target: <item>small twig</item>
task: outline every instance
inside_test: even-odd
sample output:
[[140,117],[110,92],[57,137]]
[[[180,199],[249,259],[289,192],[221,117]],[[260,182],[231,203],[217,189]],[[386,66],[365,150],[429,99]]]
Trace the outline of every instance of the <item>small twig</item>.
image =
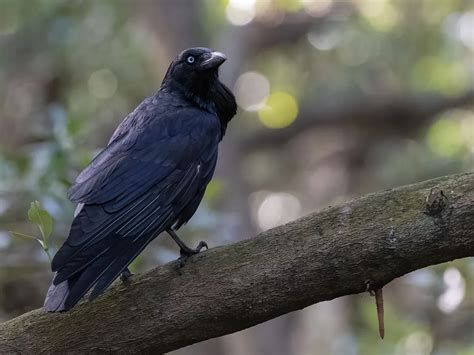
[[377,314],[378,320],[379,334],[381,338],[382,339],[383,339],[385,334],[384,323],[384,312],[383,295],[382,288],[375,290],[375,295]]
[[371,296],[375,296],[377,314],[378,322],[379,334],[381,338],[382,339],[383,339],[385,334],[384,321],[384,312],[383,297],[383,293],[382,288],[372,289],[370,280],[366,280],[365,285],[366,283],[366,290]]

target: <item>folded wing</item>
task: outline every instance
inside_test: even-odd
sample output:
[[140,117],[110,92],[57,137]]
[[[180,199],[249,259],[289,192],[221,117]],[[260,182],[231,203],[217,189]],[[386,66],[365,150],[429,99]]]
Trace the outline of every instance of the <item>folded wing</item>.
[[52,284],[57,285],[67,281],[69,293],[65,301],[65,309],[70,308],[94,285],[90,298],[95,298],[124,270],[152,239],[167,228],[185,223],[195,211],[213,174],[216,162],[220,128],[215,116],[191,109],[181,109],[170,115],[143,114],[130,118],[121,125],[109,144],[78,177],[69,192],[70,200],[84,204],[74,220],[67,240],[55,256],[52,263],[53,271],[58,272]]

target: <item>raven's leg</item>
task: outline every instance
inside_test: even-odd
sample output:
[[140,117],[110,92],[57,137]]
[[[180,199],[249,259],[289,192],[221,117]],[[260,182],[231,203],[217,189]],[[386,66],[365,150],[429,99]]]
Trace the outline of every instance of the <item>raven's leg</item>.
[[128,266],[120,275],[120,277],[121,281],[125,283],[133,274],[128,268]]
[[180,258],[178,259],[180,264],[180,267],[184,266],[185,263],[188,258],[192,255],[196,254],[200,252],[202,248],[204,248],[208,249],[208,244],[204,241],[200,241],[198,245],[195,249],[193,249],[187,246],[177,235],[172,229],[167,229],[166,232],[170,235],[180,248]]

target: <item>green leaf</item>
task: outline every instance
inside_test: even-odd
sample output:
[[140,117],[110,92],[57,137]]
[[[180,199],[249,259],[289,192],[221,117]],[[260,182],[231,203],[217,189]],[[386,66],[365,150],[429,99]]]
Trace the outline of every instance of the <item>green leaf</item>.
[[28,217],[30,221],[37,224],[39,228],[43,238],[44,243],[47,247],[48,239],[52,232],[53,221],[51,216],[47,211],[43,209],[38,201],[33,201],[30,205],[28,212]]

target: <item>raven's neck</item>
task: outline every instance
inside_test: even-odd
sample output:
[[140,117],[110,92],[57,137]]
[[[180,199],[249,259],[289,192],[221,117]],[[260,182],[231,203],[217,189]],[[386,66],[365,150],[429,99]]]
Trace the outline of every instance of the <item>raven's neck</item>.
[[162,86],[161,90],[177,91],[187,99],[202,109],[213,114],[217,115],[220,122],[221,130],[221,140],[226,132],[226,130],[228,123],[236,113],[237,108],[235,98],[231,91],[222,83],[218,79],[217,75],[216,75],[206,80],[199,81],[189,87],[185,87],[175,80],[169,80]]

